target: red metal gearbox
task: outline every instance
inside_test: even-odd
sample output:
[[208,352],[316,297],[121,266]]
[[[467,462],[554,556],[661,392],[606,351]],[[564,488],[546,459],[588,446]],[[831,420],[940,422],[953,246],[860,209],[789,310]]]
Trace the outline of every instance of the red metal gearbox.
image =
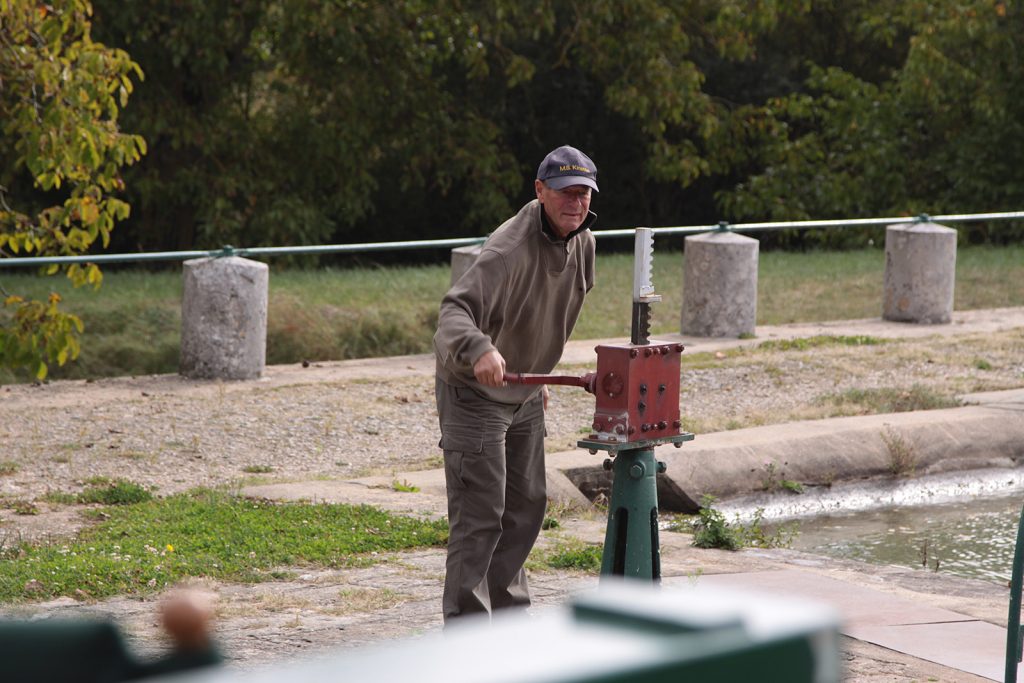
[[504,379],[510,383],[535,384],[554,384],[580,386],[597,398],[590,440],[607,444],[616,444],[645,441],[658,441],[682,434],[680,414],[680,379],[682,344],[652,342],[646,345],[626,344],[597,345],[597,371],[582,376],[546,375],[507,373]]
[[591,440],[611,442],[654,440],[681,433],[680,404],[680,376],[682,345],[673,343],[664,344],[653,341],[649,345],[617,344],[597,346],[597,372],[593,382],[596,405]]

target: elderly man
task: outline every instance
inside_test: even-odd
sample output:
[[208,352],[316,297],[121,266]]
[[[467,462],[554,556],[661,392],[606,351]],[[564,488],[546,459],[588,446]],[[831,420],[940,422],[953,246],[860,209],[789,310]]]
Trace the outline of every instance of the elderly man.
[[476,261],[443,298],[434,344],[437,362],[436,393],[445,463],[450,531],[442,612],[447,625],[457,617],[531,604],[524,564],[541,528],[546,506],[544,452],[546,389],[525,385],[505,386],[504,372],[548,373],[555,367],[580,313],[584,298],[594,284],[595,241],[590,229],[596,217],[590,210],[591,193],[597,191],[596,167],[588,156],[571,146],[562,146],[549,153],[539,166],[535,183],[536,197],[490,235]]

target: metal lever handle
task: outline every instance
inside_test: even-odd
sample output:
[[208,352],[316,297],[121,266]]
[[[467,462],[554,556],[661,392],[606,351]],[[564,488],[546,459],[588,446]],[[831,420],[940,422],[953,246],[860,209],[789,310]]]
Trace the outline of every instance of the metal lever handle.
[[505,373],[504,382],[511,384],[523,384],[536,385],[551,384],[582,387],[591,394],[595,394],[596,373],[589,373],[583,376],[553,375],[526,373]]

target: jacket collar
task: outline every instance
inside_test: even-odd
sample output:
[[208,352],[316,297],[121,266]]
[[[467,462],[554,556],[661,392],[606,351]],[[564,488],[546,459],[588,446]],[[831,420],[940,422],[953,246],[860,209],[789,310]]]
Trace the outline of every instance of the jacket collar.
[[565,242],[567,243],[580,233],[591,228],[597,217],[595,213],[588,210],[588,214],[581,226],[567,235],[564,239],[558,236],[554,231],[550,224],[545,211],[543,205],[539,204],[542,229],[545,235],[553,242]]

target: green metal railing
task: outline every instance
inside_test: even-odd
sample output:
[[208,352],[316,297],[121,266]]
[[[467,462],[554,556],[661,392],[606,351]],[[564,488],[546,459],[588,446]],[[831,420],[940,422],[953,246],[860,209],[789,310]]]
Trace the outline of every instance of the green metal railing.
[[1016,683],[1017,679],[1018,665],[1022,660],[1022,644],[1024,644],[1024,632],[1021,628],[1022,581],[1024,581],[1024,509],[1022,509],[1016,541],[1012,572],[1007,632],[1005,667],[1004,683]]
[[[56,264],[138,262],[185,260],[208,257],[214,258],[233,256],[245,257],[294,255],[360,253],[451,248],[481,244],[487,237],[466,238],[284,247],[263,247],[239,248],[228,245],[216,250],[173,251],[112,254],[92,254],[68,256],[16,257],[0,258],[0,267],[29,267]],[[711,225],[651,228],[656,235],[692,235],[718,231],[752,232],[776,230],[882,226],[928,222],[957,223],[1024,219],[1024,211],[1011,212],[943,215],[932,216],[925,214],[912,217],[902,217],[749,223],[733,224],[723,222]],[[594,236],[599,239],[630,237],[635,235],[635,228],[594,231]]]

